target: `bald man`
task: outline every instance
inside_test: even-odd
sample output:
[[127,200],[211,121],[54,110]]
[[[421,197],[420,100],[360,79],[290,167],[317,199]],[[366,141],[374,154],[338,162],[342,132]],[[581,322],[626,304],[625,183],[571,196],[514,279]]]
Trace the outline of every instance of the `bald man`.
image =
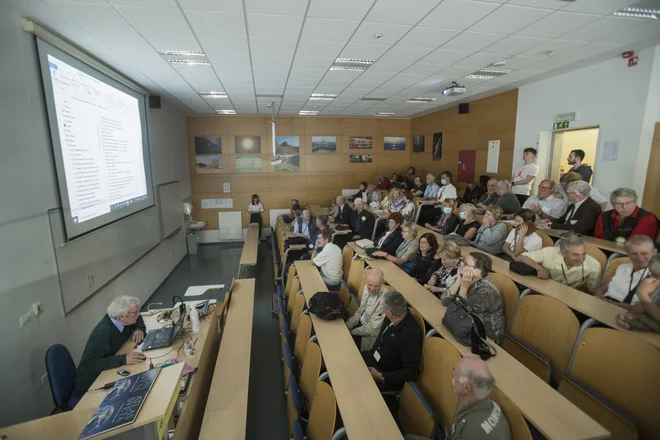
[[384,273],[379,269],[369,269],[366,275],[366,283],[364,287],[359,308],[353,316],[346,323],[353,336],[360,339],[359,343],[361,351],[367,351],[371,349],[378,336],[382,324],[384,319],[383,304],[383,294],[388,291],[384,284]]
[[[459,405],[451,427],[448,427],[448,433],[447,440],[479,440],[483,439],[502,440],[511,440],[511,433],[509,425],[499,405],[488,397],[495,383],[487,363],[478,357],[468,356],[461,359],[453,369],[452,380],[454,391],[459,397]],[[420,436],[407,435],[404,440],[425,440]]]

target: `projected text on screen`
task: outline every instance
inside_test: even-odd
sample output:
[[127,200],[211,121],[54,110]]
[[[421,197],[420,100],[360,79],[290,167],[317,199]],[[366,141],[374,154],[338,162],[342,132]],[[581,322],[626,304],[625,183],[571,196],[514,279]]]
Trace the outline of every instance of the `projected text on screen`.
[[49,54],[48,64],[52,81],[54,100],[72,221],[80,223],[129,206],[147,199],[147,179],[145,173],[143,151],[143,137],[138,99],[98,80]]

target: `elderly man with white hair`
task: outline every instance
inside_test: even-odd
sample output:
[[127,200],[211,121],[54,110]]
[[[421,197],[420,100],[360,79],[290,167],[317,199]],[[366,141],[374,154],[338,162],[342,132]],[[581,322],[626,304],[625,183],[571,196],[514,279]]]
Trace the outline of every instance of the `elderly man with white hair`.
[[583,235],[593,235],[595,224],[602,211],[601,206],[590,197],[591,187],[587,182],[580,180],[569,184],[566,191],[568,199],[570,203],[566,211],[560,218],[555,221],[545,220],[540,221],[538,225],[542,228],[548,228],[564,230],[570,230]]
[[353,240],[367,239],[371,239],[372,237],[375,224],[375,218],[371,213],[365,209],[365,201],[361,198],[356,198],[354,202],[355,210],[352,212],[351,217],[350,227],[353,233]]
[[637,205],[637,193],[633,189],[627,188],[618,188],[611,193],[610,197],[610,201],[614,209],[603,212],[598,219],[595,227],[594,236],[603,239],[623,243],[630,237],[641,235],[654,239],[658,233],[659,225],[658,218],[653,214],[643,209]]
[[551,179],[545,179],[540,182],[537,191],[537,195],[530,196],[524,203],[522,207],[524,209],[531,209],[536,215],[536,220],[546,219],[555,220],[561,217],[566,212],[567,206],[562,198],[554,197],[554,195],[556,188],[556,183]]
[[522,208],[519,200],[516,196],[511,190],[512,186],[510,181],[502,180],[498,182],[497,193],[499,197],[498,201],[496,202],[496,206],[499,206],[503,211],[505,218],[509,218],[510,215],[512,219],[512,216]]
[[[459,397],[458,407],[451,427],[447,427],[447,433],[446,440],[475,440],[479,439],[508,440],[512,438],[509,424],[500,406],[488,396],[495,385],[495,381],[486,362],[474,356],[465,356],[453,367],[452,380],[454,391]],[[422,436],[406,435],[404,440],[425,440]]]
[[384,275],[381,269],[372,269],[367,271],[366,276],[366,281],[363,291],[359,308],[348,320],[346,324],[351,333],[356,339],[360,339],[359,344],[361,351],[367,351],[371,349],[380,331],[381,326],[385,316],[383,310],[383,294],[389,291],[384,282]]
[[120,355],[115,354],[129,339],[136,344],[144,340],[146,328],[145,324],[140,314],[140,301],[136,298],[128,296],[121,296],[113,300],[107,308],[107,312],[91,333],[84,350],[77,371],[74,395],[79,401],[103,370],[118,368],[124,365],[132,365],[142,363],[146,358],[143,353],[135,351]]

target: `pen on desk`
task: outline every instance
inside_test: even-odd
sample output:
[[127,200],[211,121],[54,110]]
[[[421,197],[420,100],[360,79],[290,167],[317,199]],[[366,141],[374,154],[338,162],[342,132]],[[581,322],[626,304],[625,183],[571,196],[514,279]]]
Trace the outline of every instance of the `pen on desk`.
[[195,346],[197,341],[198,341],[198,338],[196,338],[192,345],[194,347]]

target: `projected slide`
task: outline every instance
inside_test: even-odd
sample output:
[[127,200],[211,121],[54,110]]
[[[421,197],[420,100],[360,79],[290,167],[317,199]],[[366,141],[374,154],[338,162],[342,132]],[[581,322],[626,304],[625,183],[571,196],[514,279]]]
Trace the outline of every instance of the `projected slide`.
[[81,223],[145,200],[148,194],[143,155],[143,136],[138,99],[115,88],[95,78],[49,54],[48,59],[64,169],[72,223]]

